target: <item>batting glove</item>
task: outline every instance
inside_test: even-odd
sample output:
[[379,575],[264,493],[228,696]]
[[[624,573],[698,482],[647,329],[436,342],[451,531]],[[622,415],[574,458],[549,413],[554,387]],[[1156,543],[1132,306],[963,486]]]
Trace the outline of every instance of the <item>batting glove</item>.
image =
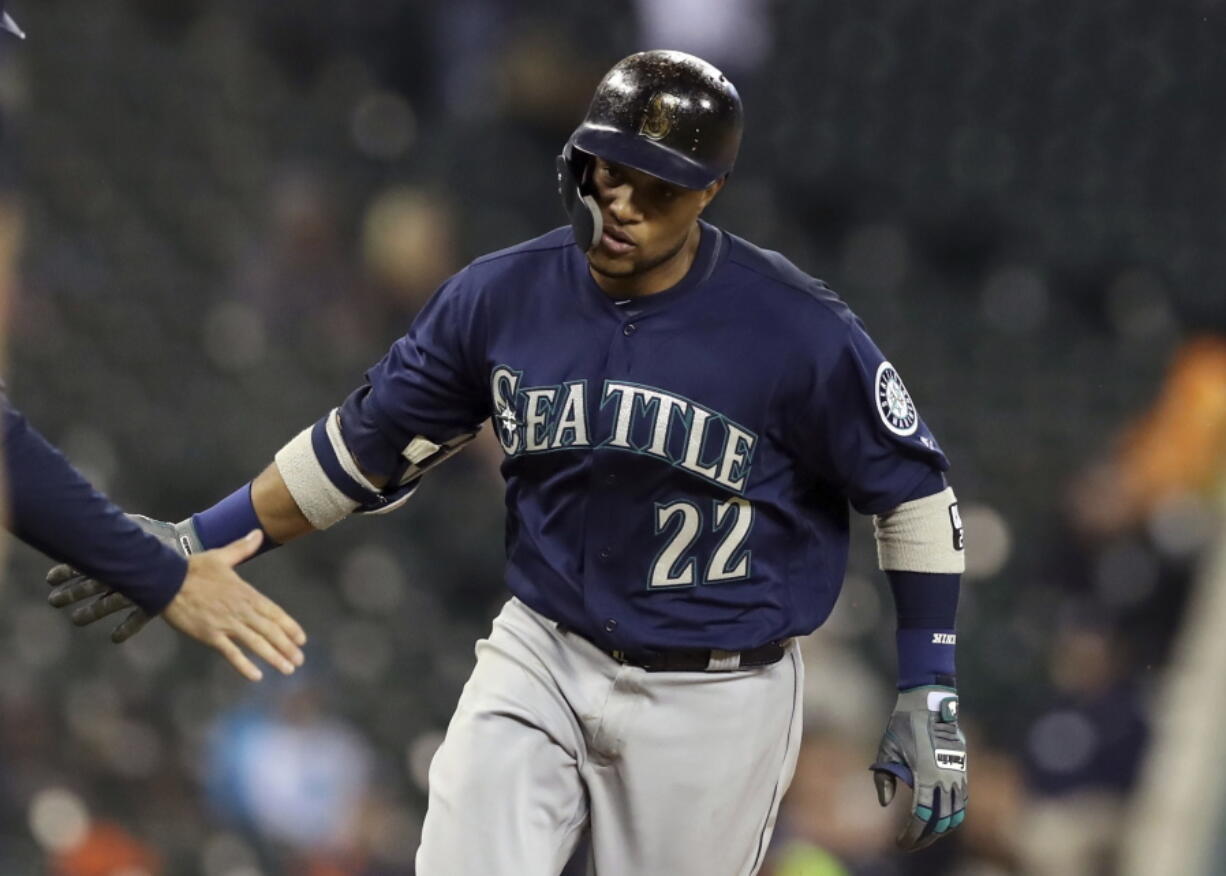
[[897,840],[899,847],[909,851],[924,848],[962,823],[967,802],[967,759],[965,738],[958,726],[958,695],[952,687],[924,686],[901,691],[880,744],[875,763],[871,766],[880,804],[886,807],[894,797],[899,779],[912,788],[911,815]]
[[[47,574],[46,581],[52,588],[47,600],[54,608],[63,608],[97,597],[94,601],[75,606],[70,613],[71,621],[78,626],[85,626],[124,609],[132,609],[112,632],[111,640],[120,644],[138,633],[151,619],[149,615],[107,584],[84,575],[67,564],[54,566]],[[202,551],[203,547],[191,518],[176,524],[155,520],[142,515],[130,514],[129,519],[185,557]]]

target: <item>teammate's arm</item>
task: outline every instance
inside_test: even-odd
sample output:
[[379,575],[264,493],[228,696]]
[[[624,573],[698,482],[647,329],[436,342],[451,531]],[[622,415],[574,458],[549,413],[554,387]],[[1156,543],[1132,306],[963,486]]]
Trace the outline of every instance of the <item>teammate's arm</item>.
[[239,672],[256,681],[262,674],[238,646],[243,646],[287,674],[303,661],[300,649],[306,638],[296,621],[231,570],[253,552],[258,542],[247,540],[187,559],[155,538],[101,494],[0,394],[0,414],[3,420],[3,450],[8,499],[9,527],[18,538],[49,555],[66,561],[115,586],[113,597],[138,605],[146,617],[162,613],[173,628],[221,652]]

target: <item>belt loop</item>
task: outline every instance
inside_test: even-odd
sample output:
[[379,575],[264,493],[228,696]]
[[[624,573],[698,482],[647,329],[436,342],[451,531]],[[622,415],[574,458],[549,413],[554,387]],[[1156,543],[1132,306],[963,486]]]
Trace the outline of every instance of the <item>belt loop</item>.
[[737,651],[727,651],[716,649],[711,649],[710,655],[706,671],[710,672],[731,671],[739,669],[741,660],[741,652]]

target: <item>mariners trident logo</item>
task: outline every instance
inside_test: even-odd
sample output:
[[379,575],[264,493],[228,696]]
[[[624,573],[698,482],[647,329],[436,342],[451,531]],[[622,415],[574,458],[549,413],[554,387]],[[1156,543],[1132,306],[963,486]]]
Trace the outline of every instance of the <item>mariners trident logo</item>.
[[499,399],[496,404],[497,409],[494,418],[500,432],[500,439],[504,445],[509,445],[516,441],[516,432],[521,424],[518,416],[515,411],[506,401]]
[[891,432],[901,436],[909,436],[915,433],[918,426],[918,415],[914,404],[896,369],[886,360],[878,368],[875,379],[877,408],[883,422]]

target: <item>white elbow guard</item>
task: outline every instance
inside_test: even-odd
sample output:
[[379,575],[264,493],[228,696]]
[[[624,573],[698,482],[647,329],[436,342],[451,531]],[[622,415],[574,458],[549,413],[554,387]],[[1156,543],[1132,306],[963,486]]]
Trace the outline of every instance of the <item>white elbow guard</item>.
[[402,454],[408,464],[396,483],[380,491],[363,475],[343,440],[338,409],[334,409],[327,416],[292,439],[275,455],[275,463],[291,495],[306,519],[317,529],[326,529],[353,513],[385,513],[403,505],[416,488],[422,474],[455,452],[472,438],[472,434],[461,435],[442,445],[437,445],[422,438],[414,438]]
[[879,565],[882,570],[908,571],[934,573],[962,573],[965,569],[964,534],[956,498],[951,487],[941,492],[901,504],[891,511],[874,517],[874,527],[878,549]]
[[[346,448],[338,454],[332,444],[333,434],[339,441],[339,430],[335,409],[318,423],[302,431],[275,454],[274,461],[291,495],[306,519],[318,530],[326,529],[353,513],[362,504],[365,496],[374,496],[379,493],[357,469]],[[353,484],[344,483],[336,471],[329,473],[325,468],[325,463],[330,468],[338,468]],[[316,446],[322,437],[328,452],[320,453]],[[352,473],[346,471],[342,461],[349,463]],[[355,486],[364,492],[358,493]]]

